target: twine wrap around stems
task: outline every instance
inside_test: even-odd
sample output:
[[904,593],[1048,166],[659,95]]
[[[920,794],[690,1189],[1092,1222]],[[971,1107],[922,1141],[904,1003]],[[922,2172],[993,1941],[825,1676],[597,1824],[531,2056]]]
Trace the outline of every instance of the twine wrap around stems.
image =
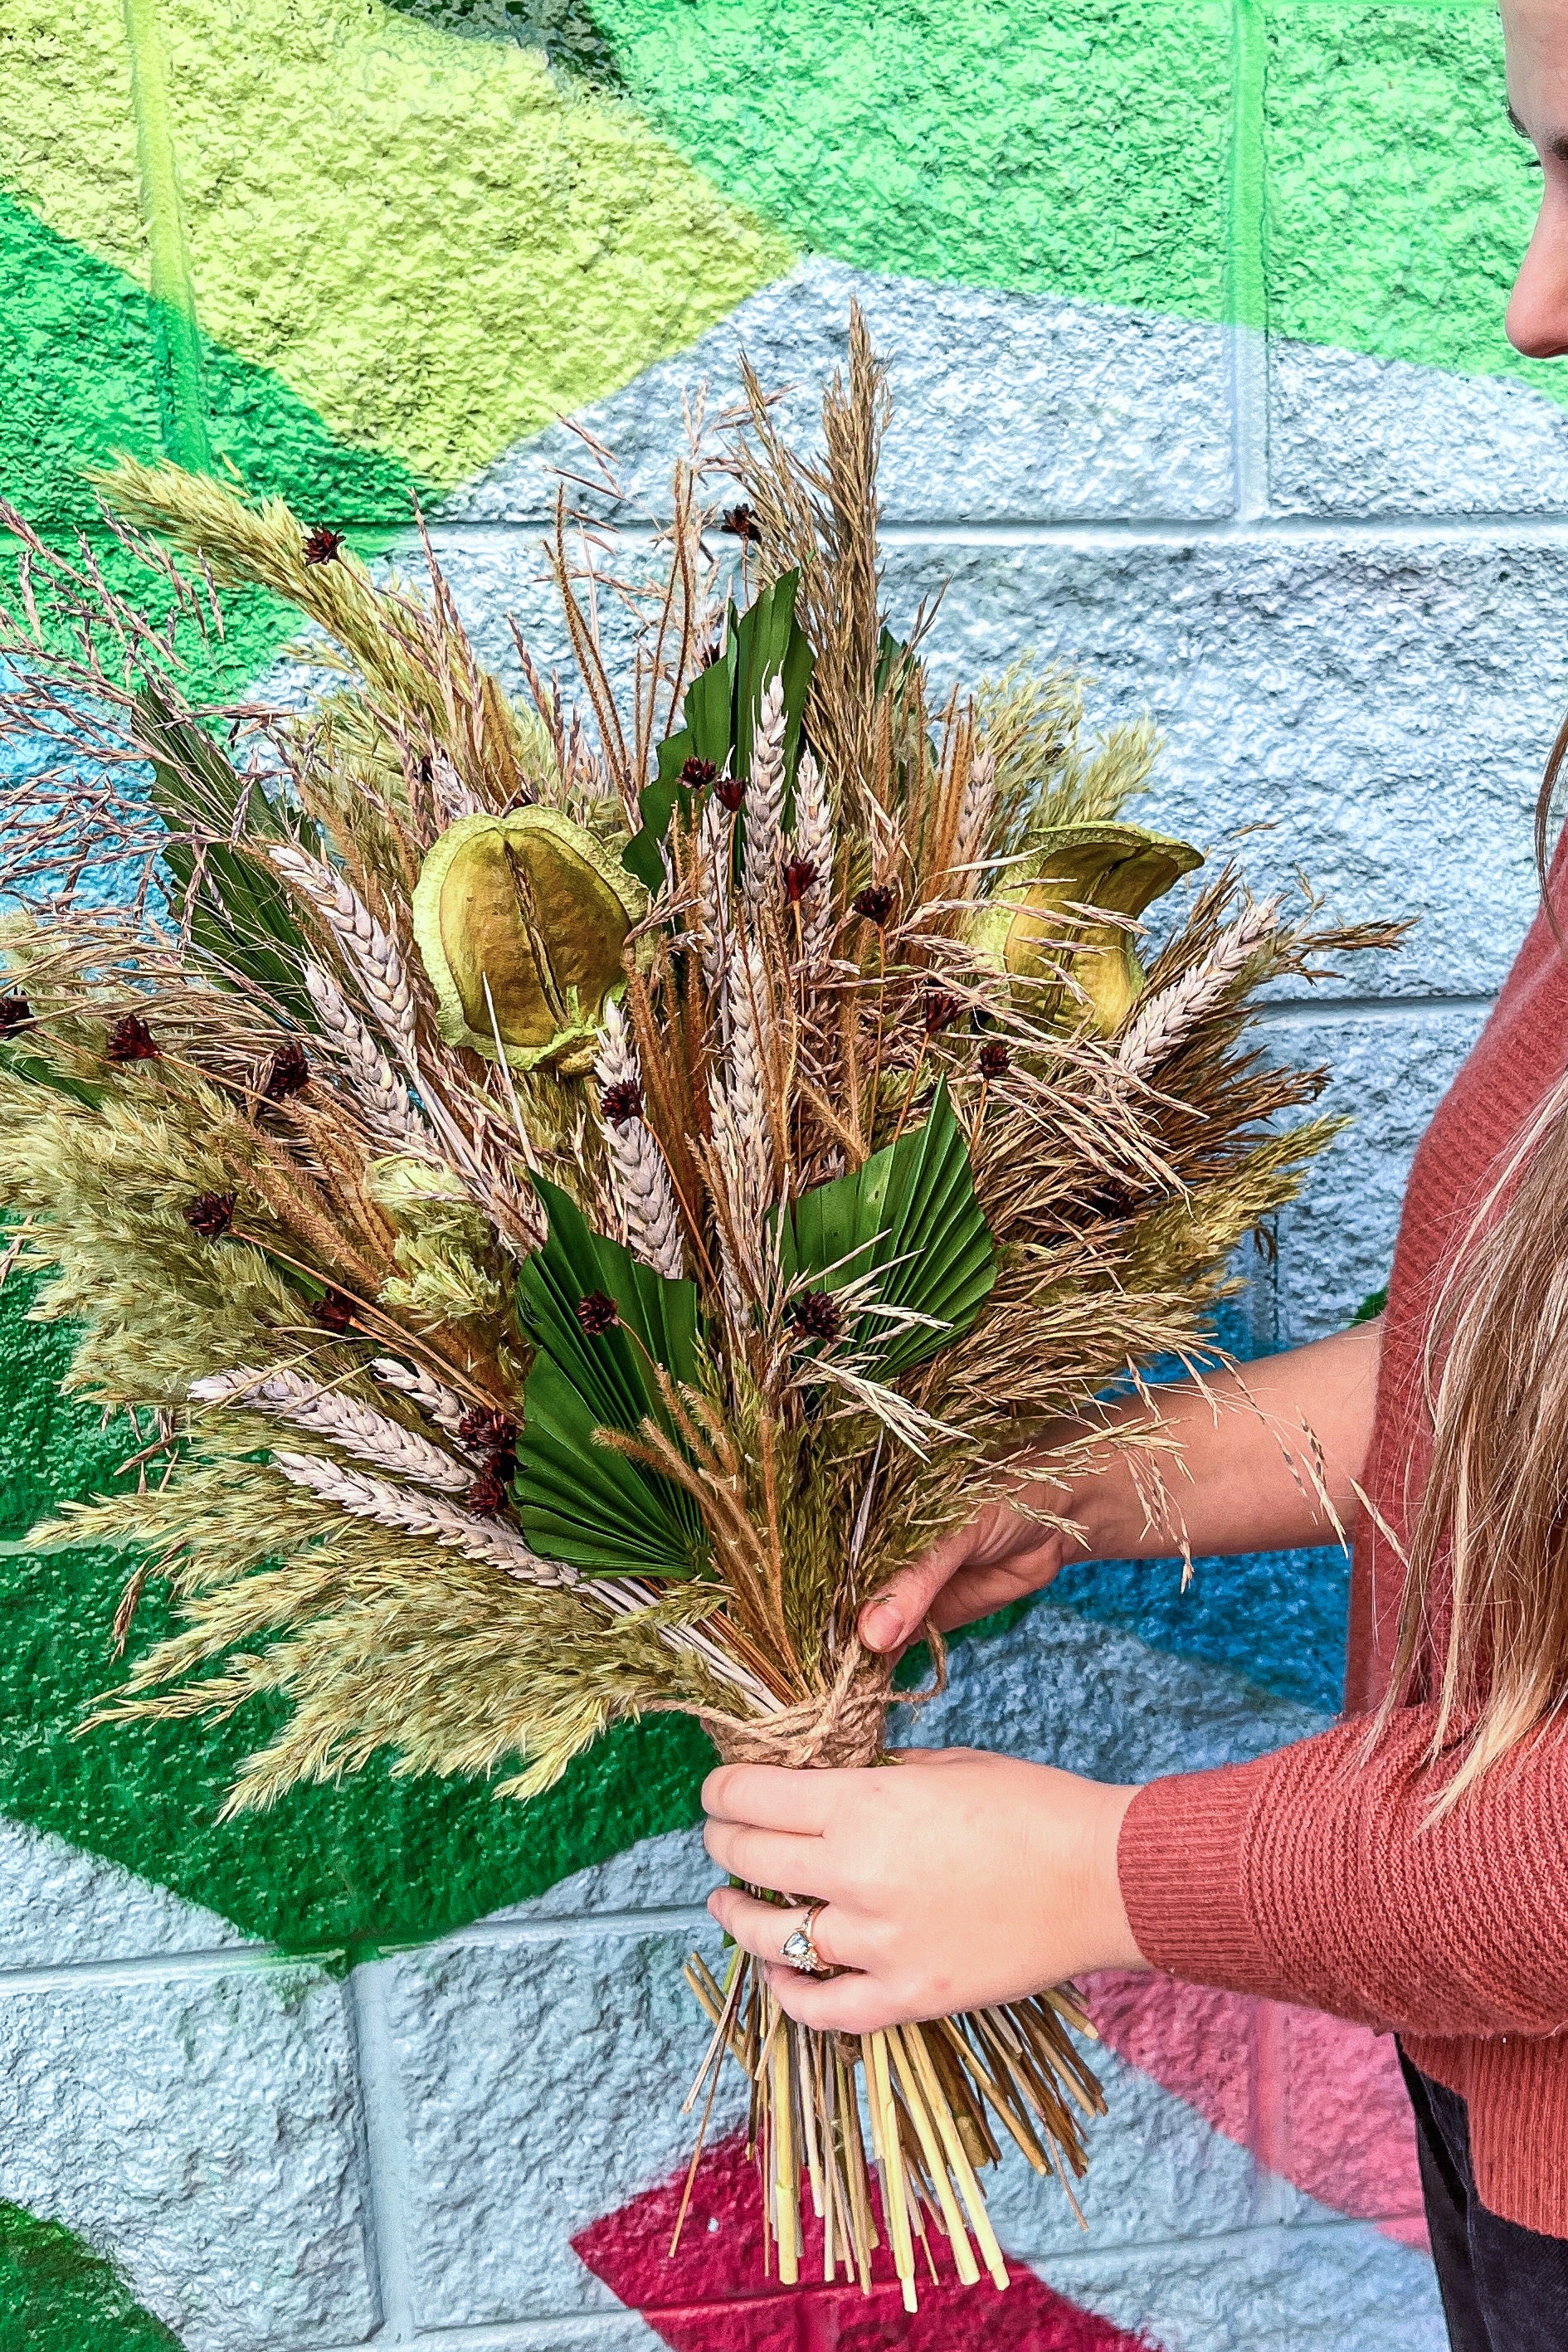
[[[867,1652],[856,1642],[851,1643],[828,1689],[789,1708],[760,1718],[705,1713],[699,1718],[725,1763],[762,1763],[790,1769],[858,1769],[876,1763],[887,1754],[884,1738],[887,1711],[892,1700],[893,1660]],[[902,1702],[917,1704],[934,1690]]]

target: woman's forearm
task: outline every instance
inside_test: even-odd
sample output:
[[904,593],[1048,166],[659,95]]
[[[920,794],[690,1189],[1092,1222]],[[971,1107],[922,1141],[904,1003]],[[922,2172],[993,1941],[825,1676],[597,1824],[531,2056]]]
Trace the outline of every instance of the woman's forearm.
[[[1203,1389],[1187,1381],[1157,1391],[1161,1419],[1180,1450],[1159,1457],[1158,1492],[1144,1471],[1141,1492],[1134,1452],[1110,1453],[1104,1469],[1073,1487],[1068,1511],[1085,1530],[1090,1559],[1153,1558],[1174,1554],[1185,1544],[1197,1556],[1234,1554],[1330,1543],[1355,1525],[1359,1483],[1371,1441],[1382,1327],[1374,1320],[1326,1339],[1205,1380]],[[1142,1406],[1130,1403],[1120,1416],[1130,1423],[1144,1419]],[[1061,1489],[1039,1492],[1059,1510]]]

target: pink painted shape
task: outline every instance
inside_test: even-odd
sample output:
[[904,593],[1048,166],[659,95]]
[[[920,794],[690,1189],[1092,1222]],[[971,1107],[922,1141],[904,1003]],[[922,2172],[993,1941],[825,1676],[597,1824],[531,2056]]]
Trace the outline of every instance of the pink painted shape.
[[571,2241],[582,2262],[676,2352],[955,2352],[958,2346],[984,2345],[986,2352],[1159,2352],[1147,2337],[1131,2335],[1068,2301],[1019,2263],[1005,2293],[984,2281],[963,2289],[945,2268],[938,2284],[921,2275],[919,2312],[906,2315],[884,2251],[879,2251],[873,2292],[821,2283],[821,2226],[810,2223],[802,2270],[805,2284],[783,2290],[764,2276],[759,2180],[738,2137],[717,2145],[701,2162],[678,2254],[668,2252],[685,2179],[679,2175],[582,2231]]
[[1253,2153],[1258,2161],[1334,2210],[1369,2221],[1406,2245],[1426,2248],[1413,2122],[1392,2039],[1310,2011],[1181,1983],[1162,1976],[1111,1972],[1091,1979],[1087,1989],[1089,2014],[1110,2048],[1191,2105],[1219,2132]]

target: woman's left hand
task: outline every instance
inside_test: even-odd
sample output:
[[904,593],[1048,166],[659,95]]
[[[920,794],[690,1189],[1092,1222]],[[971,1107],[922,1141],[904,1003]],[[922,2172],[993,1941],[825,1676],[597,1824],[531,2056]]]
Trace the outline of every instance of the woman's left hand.
[[[1016,1999],[1101,1967],[1146,1967],[1131,1934],[1117,1883],[1116,1840],[1134,1789],[1100,1785],[1056,1769],[969,1749],[906,1751],[897,1765],[854,1770],[797,1770],[747,1764],[720,1768],[704,1783],[707,1852],[731,1876],[794,1897],[790,1908],[756,1900],[734,1886],[715,1890],[708,1909],[740,1945],[768,1963],[768,1981],[787,2013],[806,2026],[860,2033]],[[827,1979],[805,1975],[781,1958],[782,1946],[818,1904],[809,1933],[822,1963],[848,1972]]]

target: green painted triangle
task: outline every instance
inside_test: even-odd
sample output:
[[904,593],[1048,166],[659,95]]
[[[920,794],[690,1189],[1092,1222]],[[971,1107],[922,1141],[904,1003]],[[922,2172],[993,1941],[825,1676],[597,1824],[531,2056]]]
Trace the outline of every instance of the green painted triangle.
[[886,7],[880,0],[795,0],[769,10],[746,0],[594,0],[594,19],[612,47],[624,85],[658,127],[731,197],[774,221],[804,246],[864,268],[1247,324],[1305,341],[1460,372],[1510,374],[1558,402],[1568,399],[1563,371],[1513,354],[1501,331],[1502,307],[1540,196],[1540,172],[1506,121],[1500,22],[1488,0],[923,0],[919,10]]
[[[7,322],[0,361],[0,481],[9,500],[44,534],[69,546],[77,531],[88,531],[110,583],[161,614],[155,583],[104,532],[87,472],[123,450],[148,459],[163,455],[157,304],[125,274],[53,233],[26,208],[0,194],[0,313]],[[209,435],[216,466],[231,466],[252,491],[285,496],[306,518],[354,527],[362,552],[375,550],[409,520],[411,493],[421,487],[399,462],[374,451],[344,446],[281,380],[202,339],[202,375],[210,404]],[[299,615],[278,600],[253,590],[226,595],[224,640],[187,644],[193,694],[218,696],[240,693],[300,630]]]
[[0,2352],[179,2352],[179,2338],[137,2303],[117,2270],[60,2223],[39,2219],[15,2206],[0,2203]]

